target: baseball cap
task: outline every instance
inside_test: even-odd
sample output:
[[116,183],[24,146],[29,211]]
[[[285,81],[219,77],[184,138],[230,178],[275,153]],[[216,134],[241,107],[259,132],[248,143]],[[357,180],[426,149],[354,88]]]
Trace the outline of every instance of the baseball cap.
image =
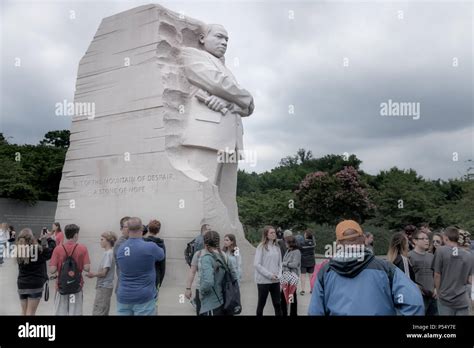
[[[362,229],[358,223],[353,220],[345,220],[341,222],[336,226],[336,240],[339,240],[338,241],[347,239],[352,238],[363,235],[363,233]],[[348,236],[344,236],[344,232],[350,229],[351,229],[357,232],[357,234],[353,234]]]

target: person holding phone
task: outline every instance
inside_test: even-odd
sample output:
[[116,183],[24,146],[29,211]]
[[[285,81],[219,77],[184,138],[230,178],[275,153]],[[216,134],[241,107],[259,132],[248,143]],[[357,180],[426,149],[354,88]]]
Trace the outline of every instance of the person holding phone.
[[262,316],[268,295],[270,293],[276,317],[282,315],[280,299],[280,279],[282,271],[282,257],[280,248],[276,241],[276,229],[272,226],[265,226],[263,231],[261,243],[257,247],[254,261],[255,273],[255,281],[257,285],[258,293],[257,316]]

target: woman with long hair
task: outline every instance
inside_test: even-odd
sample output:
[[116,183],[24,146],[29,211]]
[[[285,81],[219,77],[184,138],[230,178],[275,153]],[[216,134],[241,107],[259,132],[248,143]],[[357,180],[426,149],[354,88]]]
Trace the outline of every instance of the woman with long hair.
[[433,235],[430,247],[430,252],[433,254],[435,254],[437,248],[444,245],[444,241],[443,238],[442,233],[437,232],[433,234]]
[[236,278],[240,285],[241,276],[242,260],[239,248],[237,247],[236,238],[234,234],[225,234],[223,242],[223,248],[222,250],[227,258],[227,262],[232,266],[236,273]]
[[54,240],[47,234],[42,234],[38,241],[34,236],[30,228],[24,228],[20,233],[16,242],[18,267],[19,271],[17,283],[21,306],[22,311],[22,315],[35,315],[38,306],[43,293],[43,287],[48,280],[47,267],[46,263],[51,257],[55,244]]
[[269,225],[264,227],[262,235],[262,240],[256,249],[255,260],[254,258],[255,276],[255,281],[257,285],[258,293],[257,316],[262,316],[268,295],[270,293],[276,317],[282,315],[280,297],[280,279],[282,272],[282,257],[280,248],[277,243],[276,232],[274,227]]
[[225,268],[218,265],[226,263],[225,258],[219,247],[220,243],[220,235],[215,231],[208,231],[203,235],[204,247],[202,252],[198,269],[200,277],[200,287],[199,291],[200,301],[200,316],[212,316],[225,315],[224,309],[223,282],[225,275]]
[[392,263],[404,272],[411,280],[415,281],[415,275],[411,265],[408,258],[409,240],[404,232],[398,232],[393,235],[391,239],[387,256],[388,261]]

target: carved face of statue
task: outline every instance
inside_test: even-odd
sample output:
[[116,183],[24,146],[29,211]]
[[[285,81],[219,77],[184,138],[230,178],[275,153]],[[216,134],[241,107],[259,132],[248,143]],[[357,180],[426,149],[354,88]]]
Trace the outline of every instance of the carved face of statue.
[[212,25],[208,31],[206,35],[202,35],[200,39],[201,44],[203,44],[206,51],[218,58],[223,57],[226,51],[227,47],[228,38],[228,34],[224,27],[217,25]]

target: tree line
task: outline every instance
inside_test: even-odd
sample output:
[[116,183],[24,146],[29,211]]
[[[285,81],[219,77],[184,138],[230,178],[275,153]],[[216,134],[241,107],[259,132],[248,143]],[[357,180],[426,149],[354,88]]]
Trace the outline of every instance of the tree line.
[[[323,253],[324,245],[332,243],[334,236],[334,226],[342,219],[350,218],[359,221],[367,231],[374,233],[376,240],[376,251],[384,253],[391,233],[409,224],[420,226],[424,224],[435,230],[453,224],[470,231],[474,230],[474,181],[467,176],[446,181],[425,179],[412,169],[405,170],[394,167],[372,176],[360,169],[362,161],[354,155],[342,155],[330,154],[320,158],[314,158],[311,151],[301,149],[294,155],[283,158],[275,169],[261,173],[248,173],[240,169],[238,173],[237,198],[240,218],[248,239],[255,244],[260,238],[260,229],[266,224],[299,232],[311,227],[316,233],[317,251]],[[4,169],[0,173],[0,196],[33,203],[39,200],[56,201],[70,134],[68,130],[49,131],[37,145],[19,145],[9,143],[4,135],[0,132],[0,159]]]
[[24,145],[10,144],[7,137],[0,133],[0,160],[3,165],[3,170],[0,171],[0,197],[10,198],[31,203],[32,204],[39,200],[50,201],[56,201],[64,162],[67,149],[69,145],[69,136],[70,134],[68,130],[59,130],[46,133],[43,139],[36,145]]
[[385,253],[392,233],[410,224],[417,226],[427,225],[433,230],[438,230],[450,225],[456,225],[471,232],[474,228],[474,181],[467,176],[446,181],[425,179],[412,169],[405,170],[394,167],[372,176],[360,169],[362,161],[354,155],[327,155],[321,158],[313,158],[311,151],[300,149],[296,155],[283,158],[278,166],[270,171],[258,174],[238,171],[238,201],[240,217],[249,239],[255,243],[259,238],[259,231],[263,224],[270,224],[295,231],[302,231],[308,227],[316,232],[317,251],[324,254],[324,246],[334,241],[334,226],[343,219],[354,219],[361,223],[364,229],[375,235],[377,253]]

